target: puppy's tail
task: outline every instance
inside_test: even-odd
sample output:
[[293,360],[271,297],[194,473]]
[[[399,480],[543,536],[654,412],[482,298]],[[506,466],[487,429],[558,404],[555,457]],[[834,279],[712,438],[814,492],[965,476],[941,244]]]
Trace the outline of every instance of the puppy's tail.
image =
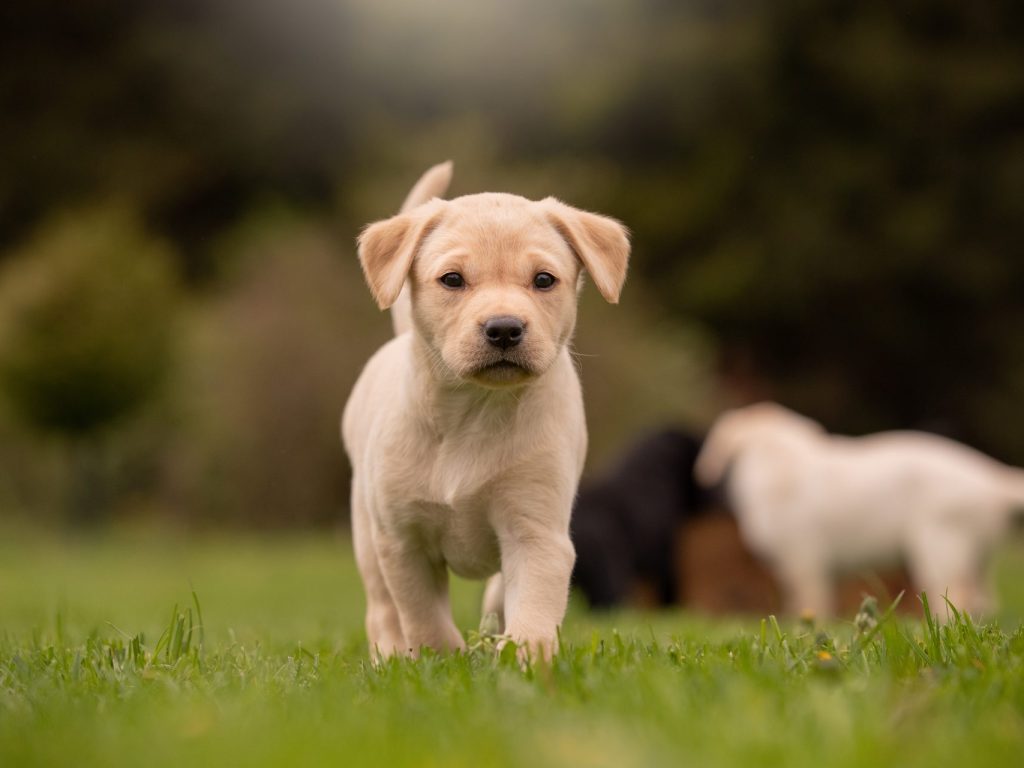
[[[449,187],[453,173],[453,162],[447,161],[430,168],[423,174],[410,191],[400,209],[400,213],[405,213],[437,197],[442,197]],[[394,331],[397,336],[411,329],[411,302],[408,282],[406,282],[391,309],[391,313]]]
[[450,160],[431,167],[423,174],[410,191],[402,205],[400,212],[405,213],[427,202],[436,197],[442,197],[449,187],[453,174],[453,164]]

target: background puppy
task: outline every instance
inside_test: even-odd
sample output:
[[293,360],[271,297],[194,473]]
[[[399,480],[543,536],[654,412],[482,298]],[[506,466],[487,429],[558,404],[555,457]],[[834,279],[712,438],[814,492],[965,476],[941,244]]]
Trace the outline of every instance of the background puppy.
[[989,551],[1007,527],[1014,509],[1024,509],[1024,472],[999,463],[961,444],[933,435],[914,432],[890,432],[859,438],[831,437],[818,424],[778,405],[766,403],[731,411],[720,417],[710,432],[695,467],[698,480],[709,486],[721,480],[728,468],[727,491],[748,545],[767,560],[781,583],[789,610],[827,616],[833,612],[832,577],[836,572],[869,564],[905,560],[917,588],[928,592],[934,607],[944,593],[956,607],[980,614],[992,608],[984,571]]
[[636,442],[609,472],[582,484],[572,519],[572,538],[578,555],[572,579],[585,595],[592,607],[605,608],[637,601],[639,593],[645,593],[643,601],[665,606],[677,602],[677,532],[684,521],[705,511],[710,504],[709,494],[694,481],[693,468],[701,446],[700,438],[674,429],[667,429],[645,436]]
[[381,309],[400,303],[394,319],[397,335],[371,358],[353,389],[342,420],[343,439],[353,467],[352,518],[356,557],[367,595],[367,635],[375,653],[462,648],[464,640],[452,620],[448,597],[448,567],[463,577],[482,578],[501,572],[487,587],[484,610],[500,613],[507,633],[531,653],[548,656],[556,650],[556,632],[565,612],[574,554],[569,535],[570,514],[587,446],[580,384],[568,350],[575,324],[577,295],[584,267],[606,300],[616,303],[626,275],[629,247],[625,229],[616,221],[569,207],[552,198],[534,202],[514,195],[486,193],[451,200],[428,199],[448,187],[451,165],[432,168],[415,187],[399,216],[368,226],[359,239],[359,257],[371,290]]
[[[703,438],[674,429],[664,429],[639,438],[606,473],[582,482],[573,514],[571,530],[577,557],[572,580],[592,608],[680,606],[711,615],[779,613],[782,607],[774,575],[746,545],[725,502],[721,485],[705,490],[693,476]],[[843,615],[854,616],[865,594],[877,595],[886,603],[911,586],[903,568],[852,568],[837,581],[837,605]],[[915,614],[917,601],[903,600],[899,610]]]

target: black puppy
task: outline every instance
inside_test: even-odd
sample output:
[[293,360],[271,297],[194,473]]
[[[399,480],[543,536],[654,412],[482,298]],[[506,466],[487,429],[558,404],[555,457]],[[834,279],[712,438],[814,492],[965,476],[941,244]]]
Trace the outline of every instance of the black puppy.
[[678,600],[675,554],[678,527],[688,518],[700,514],[710,507],[711,498],[693,480],[693,467],[702,442],[699,438],[677,430],[664,430],[645,437],[634,444],[616,466],[603,476],[583,483],[573,512],[571,531],[577,555],[572,582],[584,593],[592,607],[607,608],[627,602],[640,585],[647,585],[660,605],[672,604]]

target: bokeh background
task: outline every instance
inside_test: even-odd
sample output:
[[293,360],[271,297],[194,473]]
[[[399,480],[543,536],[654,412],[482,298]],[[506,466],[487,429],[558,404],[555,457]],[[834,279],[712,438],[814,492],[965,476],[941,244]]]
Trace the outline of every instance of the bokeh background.
[[516,0],[392,0],[13,0],[0,8],[0,516],[67,530],[152,520],[189,529],[336,526],[346,522],[348,471],[336,432],[342,406],[363,362],[391,330],[364,287],[353,246],[361,225],[392,214],[421,170],[443,159],[455,160],[454,195],[495,189],[534,197],[551,196],[622,219],[633,231],[634,256],[623,303],[611,308],[587,290],[578,334],[592,443],[589,467],[597,470],[642,429],[671,423],[702,430],[723,406],[775,398],[843,433],[918,427],[955,437],[1013,464],[1024,465],[1024,10],[1016,0],[771,0]]

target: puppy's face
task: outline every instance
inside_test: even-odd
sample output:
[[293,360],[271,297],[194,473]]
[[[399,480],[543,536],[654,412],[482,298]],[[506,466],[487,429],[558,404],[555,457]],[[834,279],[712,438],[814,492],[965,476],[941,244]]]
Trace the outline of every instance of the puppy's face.
[[487,386],[519,385],[547,369],[573,333],[580,264],[568,243],[546,219],[542,207],[511,195],[480,195],[449,202],[433,231],[425,239],[413,263],[410,279],[415,327],[453,375]]
[[492,388],[522,385],[548,370],[573,333],[581,269],[588,268],[605,297],[615,302],[625,276],[629,245],[623,227],[615,221],[577,210],[551,199],[534,202],[512,195],[488,193],[447,201],[435,200],[415,210],[369,227],[360,239],[360,256],[371,287],[381,307],[390,306],[407,278],[411,288],[414,326],[433,354],[436,369],[446,376]]

